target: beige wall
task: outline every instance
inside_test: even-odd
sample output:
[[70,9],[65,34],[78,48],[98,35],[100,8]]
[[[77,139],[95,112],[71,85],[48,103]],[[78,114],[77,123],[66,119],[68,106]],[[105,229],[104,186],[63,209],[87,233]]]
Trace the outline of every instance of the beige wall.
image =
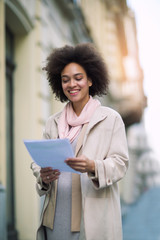
[[25,148],[23,143],[23,139],[34,139],[38,138],[37,110],[36,77],[35,67],[36,61],[35,53],[34,34],[33,30],[28,36],[22,37],[17,37],[15,47],[16,51],[16,55],[15,59],[17,67],[14,78],[15,82],[14,89],[15,89],[14,98],[15,105],[14,114],[14,121],[15,123],[14,130],[15,168],[15,186],[16,206],[17,228],[19,231],[20,239],[31,239],[31,236],[33,236],[37,225],[38,217],[37,219],[39,205],[38,207],[37,196],[35,193],[35,183],[34,179],[30,170],[30,164],[31,160]]

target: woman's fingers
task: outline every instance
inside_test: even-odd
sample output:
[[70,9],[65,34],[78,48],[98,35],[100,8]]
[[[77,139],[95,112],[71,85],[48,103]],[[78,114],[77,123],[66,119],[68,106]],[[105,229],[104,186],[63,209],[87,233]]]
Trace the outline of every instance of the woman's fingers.
[[68,165],[72,168],[77,171],[84,172],[94,172],[95,170],[95,165],[94,161],[89,159],[83,155],[82,156],[74,158],[69,158],[65,160],[67,161],[65,161],[67,164]]
[[78,171],[83,171],[83,172],[87,170],[87,166],[85,162],[80,162],[82,161],[78,162],[80,161],[68,161],[67,164],[72,168]]
[[46,183],[50,183],[50,182],[54,181],[59,178],[60,173],[58,172],[50,174],[49,174],[43,178],[43,181]]
[[45,168],[41,168],[40,172],[40,176],[41,176],[43,182],[47,183],[47,184],[53,181],[54,181],[59,178],[60,173],[58,169],[53,169],[49,167]]

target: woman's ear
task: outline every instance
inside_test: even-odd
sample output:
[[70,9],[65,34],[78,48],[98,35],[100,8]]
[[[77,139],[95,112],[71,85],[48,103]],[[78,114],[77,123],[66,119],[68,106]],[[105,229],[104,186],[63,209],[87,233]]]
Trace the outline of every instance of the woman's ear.
[[90,88],[92,85],[92,81],[89,77],[88,79],[89,85]]

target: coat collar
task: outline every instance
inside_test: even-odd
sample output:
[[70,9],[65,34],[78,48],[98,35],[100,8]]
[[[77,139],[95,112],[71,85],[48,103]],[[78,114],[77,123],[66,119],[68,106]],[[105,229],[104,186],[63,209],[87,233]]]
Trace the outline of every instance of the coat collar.
[[[98,106],[94,113],[89,124],[88,129],[91,129],[94,125],[100,121],[101,121],[108,116],[108,112],[107,110],[108,108],[103,106],[99,106],[99,108]],[[59,119],[62,112],[60,112],[56,114],[54,119],[55,119],[56,124],[58,124]]]
[[[84,134],[82,138],[83,139],[82,141],[80,140],[81,138],[79,139],[78,140],[76,150],[76,155],[77,155],[81,148],[83,144],[86,140],[88,134],[93,127],[99,122],[105,119],[108,115],[108,109],[107,107],[99,106],[95,111],[88,125],[87,123],[86,125],[82,132],[84,132],[83,135]],[[56,114],[54,119],[55,119],[56,124],[58,125],[59,117],[60,119],[61,112],[60,112]],[[81,135],[83,133],[79,134]]]
[[[105,119],[108,115],[108,108],[103,106],[99,106],[95,111],[90,121],[86,130],[86,136],[90,131],[91,129],[99,122]],[[60,112],[56,114],[54,119],[55,119],[56,124],[58,125],[58,123],[60,116],[62,112]]]
[[57,125],[58,125],[59,119],[62,112],[63,111],[59,112],[55,115],[54,119]]
[[76,151],[76,155],[77,157],[80,152],[82,145],[84,145],[86,141],[88,135],[91,129],[99,122],[105,119],[108,115],[108,108],[100,106],[100,107],[97,108],[90,121],[89,124],[85,124],[83,127],[77,142]]
[[107,107],[101,106],[97,108],[94,113],[90,121],[87,129],[86,134],[88,134],[91,129],[99,122],[105,119],[108,115]]

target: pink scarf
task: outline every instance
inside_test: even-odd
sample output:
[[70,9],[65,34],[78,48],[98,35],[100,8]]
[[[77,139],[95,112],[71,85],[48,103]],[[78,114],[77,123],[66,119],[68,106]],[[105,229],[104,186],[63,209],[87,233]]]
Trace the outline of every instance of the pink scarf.
[[59,138],[68,138],[70,141],[71,143],[77,137],[82,127],[82,125],[89,122],[94,112],[99,105],[100,107],[100,103],[98,100],[94,99],[90,96],[90,98],[86,105],[84,107],[80,115],[78,116],[77,116],[72,107],[72,103],[70,102],[67,103],[63,110],[59,120],[58,126]]

